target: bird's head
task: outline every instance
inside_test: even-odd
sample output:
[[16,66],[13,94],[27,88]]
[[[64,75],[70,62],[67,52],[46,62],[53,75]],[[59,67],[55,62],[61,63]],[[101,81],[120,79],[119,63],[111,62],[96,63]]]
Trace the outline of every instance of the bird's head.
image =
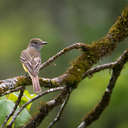
[[40,50],[43,46],[44,45],[48,44],[46,43],[48,42],[43,41],[39,38],[34,38],[30,40],[29,47],[33,47],[37,49],[38,50]]

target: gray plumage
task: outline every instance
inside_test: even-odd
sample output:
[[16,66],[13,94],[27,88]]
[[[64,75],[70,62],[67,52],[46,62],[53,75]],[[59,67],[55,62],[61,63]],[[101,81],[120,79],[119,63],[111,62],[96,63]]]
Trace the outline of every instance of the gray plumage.
[[41,62],[40,49],[41,49],[43,45],[47,44],[48,43],[41,40],[39,38],[35,38],[31,40],[27,48],[21,52],[20,59],[20,60],[23,65],[24,70],[29,74],[32,80],[33,85],[33,89],[35,93],[37,93],[41,92],[41,90],[39,80],[38,75],[40,68]]

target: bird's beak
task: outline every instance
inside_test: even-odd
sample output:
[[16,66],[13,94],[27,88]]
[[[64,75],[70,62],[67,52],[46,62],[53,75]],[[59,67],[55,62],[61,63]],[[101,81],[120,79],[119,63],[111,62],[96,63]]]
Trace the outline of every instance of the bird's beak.
[[43,41],[39,44],[41,45],[45,45],[49,43],[44,41]]

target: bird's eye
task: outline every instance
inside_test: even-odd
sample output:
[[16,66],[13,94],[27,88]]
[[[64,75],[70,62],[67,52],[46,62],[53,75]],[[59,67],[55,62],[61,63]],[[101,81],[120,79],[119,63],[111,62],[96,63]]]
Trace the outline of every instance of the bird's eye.
[[33,42],[33,44],[37,44],[37,42]]

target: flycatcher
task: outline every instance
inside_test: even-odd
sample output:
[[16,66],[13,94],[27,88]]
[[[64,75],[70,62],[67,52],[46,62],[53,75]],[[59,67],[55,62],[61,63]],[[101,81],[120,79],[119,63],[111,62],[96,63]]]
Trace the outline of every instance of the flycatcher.
[[33,88],[34,92],[37,93],[41,92],[41,89],[39,81],[38,74],[40,69],[41,61],[40,50],[43,46],[43,45],[47,44],[47,42],[40,40],[42,39],[36,38],[34,38],[31,40],[30,41],[27,48],[21,52],[20,60],[22,64],[24,69],[29,75],[32,80]]

